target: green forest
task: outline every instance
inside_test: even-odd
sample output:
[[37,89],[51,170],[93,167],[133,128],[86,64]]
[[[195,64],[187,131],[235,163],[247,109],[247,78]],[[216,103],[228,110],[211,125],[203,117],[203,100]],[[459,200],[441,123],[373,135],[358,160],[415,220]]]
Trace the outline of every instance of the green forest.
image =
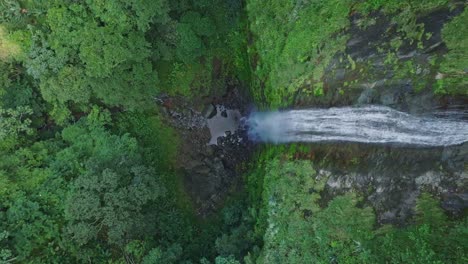
[[[409,214],[396,221],[380,221],[388,208],[371,202],[379,191],[375,186],[351,187],[332,192],[328,190],[335,169],[356,174],[371,167],[370,152],[393,158],[399,150],[373,149],[345,145],[285,144],[258,144],[245,150],[247,159],[235,165],[235,183],[225,187],[214,209],[203,215],[197,214],[197,203],[190,192],[181,167],[188,149],[197,148],[187,143],[187,132],[172,124],[165,110],[187,105],[195,112],[200,112],[216,98],[223,98],[234,85],[246,102],[261,110],[352,105],[358,100],[399,104],[402,97],[389,97],[390,86],[412,87],[404,106],[410,108],[430,104],[419,100],[468,103],[468,8],[465,1],[444,0],[32,0],[0,0],[0,263],[195,263],[205,264],[304,263],[468,263],[468,217],[466,204],[454,214],[442,207],[445,184],[466,195],[468,168],[468,150],[464,144],[456,161],[420,162],[431,171],[455,177],[440,180],[440,188],[431,188],[418,177],[417,197],[413,197]],[[399,177],[419,166],[417,161],[403,161],[392,182],[400,185]],[[367,38],[356,50],[349,44],[359,37]],[[363,89],[372,90],[372,95],[362,99]],[[161,106],[157,100],[172,97]]]

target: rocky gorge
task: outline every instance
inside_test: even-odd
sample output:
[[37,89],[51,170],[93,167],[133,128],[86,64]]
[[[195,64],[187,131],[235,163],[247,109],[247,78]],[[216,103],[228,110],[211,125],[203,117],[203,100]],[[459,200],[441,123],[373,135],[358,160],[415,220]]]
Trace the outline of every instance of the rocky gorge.
[[[414,29],[425,34],[411,40],[408,31],[405,38],[393,19],[378,13],[363,17],[357,13],[351,17],[351,26],[344,34],[350,35],[344,53],[338,53],[326,68],[323,83],[324,95],[317,97],[307,92],[307,87],[314,84],[305,82],[304,88],[295,93],[293,109],[321,108],[355,105],[385,105],[412,114],[419,115],[453,113],[459,119],[468,120],[468,97],[464,94],[452,95],[434,94],[433,90],[441,76],[433,62],[448,52],[441,34],[443,25],[464,10],[461,4],[452,9],[441,9],[428,13],[414,21]],[[468,144],[442,147],[416,147],[351,143],[309,143],[310,152],[298,153],[295,158],[322,164],[318,167],[316,177],[328,179],[324,193],[323,204],[337,195],[353,189],[365,196],[364,203],[371,205],[377,212],[379,223],[404,223],[412,214],[417,196],[424,191],[430,192],[442,198],[443,208],[453,215],[461,215],[468,206]],[[206,217],[221,206],[228,195],[243,188],[242,175],[251,155],[264,146],[250,141],[244,130],[240,127],[234,131],[228,131],[215,140],[216,144],[209,144],[211,137],[208,122],[213,117],[227,118],[226,111],[236,110],[244,117],[254,108],[252,100],[246,94],[249,90],[232,84],[225,94],[216,99],[204,101],[197,112],[191,103],[181,98],[165,98],[160,105],[168,121],[181,133],[182,149],[177,163],[183,175],[184,186],[189,194],[199,215]]]

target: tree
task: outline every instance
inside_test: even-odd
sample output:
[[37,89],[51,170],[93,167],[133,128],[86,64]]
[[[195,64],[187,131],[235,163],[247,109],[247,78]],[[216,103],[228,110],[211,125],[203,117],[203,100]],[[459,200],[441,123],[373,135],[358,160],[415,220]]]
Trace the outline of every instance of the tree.
[[2,61],[6,61],[10,60],[15,57],[19,56],[21,53],[21,49],[19,45],[10,39],[9,38],[4,26],[0,25],[0,62]]
[[8,263],[13,262],[16,258],[17,257],[13,257],[12,251],[1,244],[2,244],[2,242],[8,238],[9,234],[7,231],[1,231],[0,234],[0,243],[1,247],[0,248],[0,263]]
[[204,47],[202,40],[200,38],[192,28],[191,25],[184,23],[179,23],[177,27],[177,31],[179,36],[179,41],[176,52],[178,59],[188,64],[192,63],[198,58],[202,55]]
[[369,263],[369,249],[366,248],[366,244],[373,238],[373,227],[375,223],[375,216],[371,207],[359,208],[355,207],[359,199],[352,192],[345,195],[336,197],[328,204],[327,208],[317,213],[313,220],[314,224],[314,232],[317,249],[318,258],[325,262],[331,259],[339,263]]
[[215,264],[240,264],[240,262],[236,260],[233,256],[225,257],[220,256],[215,258]]
[[167,250],[163,250],[160,248],[155,248],[150,251],[143,259],[142,263],[145,264],[149,264],[164,263],[171,264],[180,263],[180,258],[182,254],[182,249],[180,245],[176,244],[170,246]]
[[87,1],[65,5],[59,2],[50,3],[46,17],[47,28],[37,28],[32,37],[32,46],[29,59],[25,62],[31,75],[40,81],[41,92],[48,102],[64,104],[70,101],[79,105],[85,105],[95,98],[99,99],[110,106],[121,106],[133,109],[140,109],[145,107],[152,99],[157,90],[158,76],[152,65],[153,52],[145,38],[145,34],[149,29],[149,25],[153,23],[166,23],[169,19],[167,15],[168,9],[166,1],[115,1],[105,2]]
[[25,135],[29,135],[33,134],[33,130],[30,128],[31,120],[27,117],[32,114],[32,108],[20,106],[15,109],[4,109],[0,108],[0,149],[7,149],[12,147],[16,145],[18,141],[20,136]]
[[56,161],[54,168],[72,181],[65,203],[65,219],[69,222],[66,229],[68,235],[80,246],[85,245],[97,239],[106,241],[109,246],[123,246],[130,239],[151,231],[154,226],[145,219],[148,212],[147,207],[165,195],[165,190],[162,186],[158,175],[153,169],[142,164],[142,158],[139,153],[137,142],[128,135],[117,136],[110,133],[103,127],[109,120],[109,115],[105,112],[100,113],[96,107],[90,114],[75,125],[66,128],[62,133],[63,139],[71,145],[58,154],[61,158]]
[[415,219],[418,224],[426,224],[436,228],[443,227],[446,223],[447,217],[442,209],[439,204],[440,202],[433,197],[428,193],[422,193],[418,198],[415,209]]
[[[146,222],[144,206],[155,201],[162,196],[163,191],[156,181],[154,172],[143,166],[134,166],[120,159],[114,163],[106,164],[91,164],[87,166],[88,171],[75,180],[66,202],[66,218],[69,222],[67,230],[75,242],[83,245],[97,238],[107,240],[109,244],[124,245],[128,239],[143,234],[151,224]],[[112,165],[118,167],[108,168]]]

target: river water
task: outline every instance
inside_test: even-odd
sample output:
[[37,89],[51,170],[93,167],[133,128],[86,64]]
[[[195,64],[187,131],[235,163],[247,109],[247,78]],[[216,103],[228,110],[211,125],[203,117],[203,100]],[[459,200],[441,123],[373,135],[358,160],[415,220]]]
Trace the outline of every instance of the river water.
[[449,113],[445,115],[438,113],[433,115],[421,116],[415,116],[383,106],[367,106],[363,107],[349,107],[321,109],[294,110],[270,112],[254,112],[243,121],[248,129],[249,138],[254,141],[276,143],[339,141],[370,143],[392,143],[406,145],[435,146],[445,146],[461,144],[468,141],[468,123],[466,112]]

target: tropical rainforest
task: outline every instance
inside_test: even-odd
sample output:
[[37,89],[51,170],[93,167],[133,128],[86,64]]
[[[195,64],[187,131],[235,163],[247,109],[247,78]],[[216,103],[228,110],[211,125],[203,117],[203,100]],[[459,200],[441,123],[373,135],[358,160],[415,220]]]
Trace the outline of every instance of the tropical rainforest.
[[[197,140],[188,138],[190,130],[174,124],[172,112],[184,107],[197,114],[212,102],[221,103],[234,88],[248,105],[264,110],[300,107],[330,107],[361,103],[384,104],[416,111],[434,106],[431,102],[466,106],[468,95],[468,9],[465,1],[446,0],[36,0],[0,0],[0,263],[199,263],[204,264],[273,263],[468,263],[468,223],[466,194],[468,182],[468,152],[466,144],[455,149],[432,149],[412,150],[391,147],[336,144],[251,144],[239,153],[243,160],[234,165],[228,181],[221,181],[214,205],[198,214],[206,201],[197,197],[185,175],[193,172],[185,167]],[[374,184],[361,184],[358,178],[365,174]],[[201,168],[197,176],[213,181]],[[455,209],[447,198],[457,196]],[[382,198],[390,187],[392,195]]]

